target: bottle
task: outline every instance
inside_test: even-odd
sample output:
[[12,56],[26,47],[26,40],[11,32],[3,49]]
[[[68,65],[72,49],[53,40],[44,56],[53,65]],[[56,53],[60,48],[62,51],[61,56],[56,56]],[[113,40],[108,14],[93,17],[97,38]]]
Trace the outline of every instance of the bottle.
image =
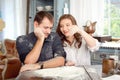
[[64,14],[68,14],[68,7],[67,3],[65,3],[64,8]]

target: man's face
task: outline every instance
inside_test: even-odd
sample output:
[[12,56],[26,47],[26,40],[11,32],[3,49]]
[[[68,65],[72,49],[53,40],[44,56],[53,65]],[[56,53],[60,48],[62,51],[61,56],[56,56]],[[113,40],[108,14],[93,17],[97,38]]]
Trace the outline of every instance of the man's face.
[[41,24],[38,25],[38,28],[39,26],[42,30],[45,36],[46,39],[48,36],[51,32],[53,25],[54,24],[50,22],[48,18],[45,17],[42,21]]

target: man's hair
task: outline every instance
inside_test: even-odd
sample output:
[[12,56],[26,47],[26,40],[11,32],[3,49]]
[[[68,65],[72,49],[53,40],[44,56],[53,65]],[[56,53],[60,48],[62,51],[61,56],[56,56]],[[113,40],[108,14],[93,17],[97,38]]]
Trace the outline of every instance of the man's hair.
[[37,13],[36,14],[34,20],[35,21],[37,21],[39,25],[40,24],[41,24],[42,21],[44,17],[48,18],[51,23],[53,23],[54,22],[52,14],[48,13],[50,12],[45,11],[41,11]]

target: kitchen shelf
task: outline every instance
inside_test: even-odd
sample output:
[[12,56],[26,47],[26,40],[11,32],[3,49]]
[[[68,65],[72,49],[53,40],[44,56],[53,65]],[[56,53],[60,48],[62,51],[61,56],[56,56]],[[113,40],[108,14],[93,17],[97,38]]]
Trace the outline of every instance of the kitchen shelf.
[[[33,29],[33,27],[34,23],[33,25],[34,18],[37,12],[38,12],[37,8],[38,6],[42,6],[44,8],[43,11],[46,11],[50,12],[54,17],[54,27],[52,29],[53,32],[57,31],[56,30],[57,24],[60,16],[63,15],[63,11],[65,3],[67,3],[68,4],[68,8],[69,10],[69,0],[30,0],[29,7],[29,13],[28,22],[29,26],[26,27],[28,27],[27,30],[28,28],[28,33],[33,32],[34,27]],[[45,6],[49,6],[48,5],[52,6],[52,9],[50,10],[46,10],[45,7]]]

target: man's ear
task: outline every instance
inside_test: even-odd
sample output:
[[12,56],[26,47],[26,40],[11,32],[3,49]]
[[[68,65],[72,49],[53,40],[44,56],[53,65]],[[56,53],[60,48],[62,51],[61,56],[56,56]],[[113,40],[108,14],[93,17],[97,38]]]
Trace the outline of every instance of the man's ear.
[[38,26],[38,22],[36,21],[34,21],[34,27],[37,27]]

